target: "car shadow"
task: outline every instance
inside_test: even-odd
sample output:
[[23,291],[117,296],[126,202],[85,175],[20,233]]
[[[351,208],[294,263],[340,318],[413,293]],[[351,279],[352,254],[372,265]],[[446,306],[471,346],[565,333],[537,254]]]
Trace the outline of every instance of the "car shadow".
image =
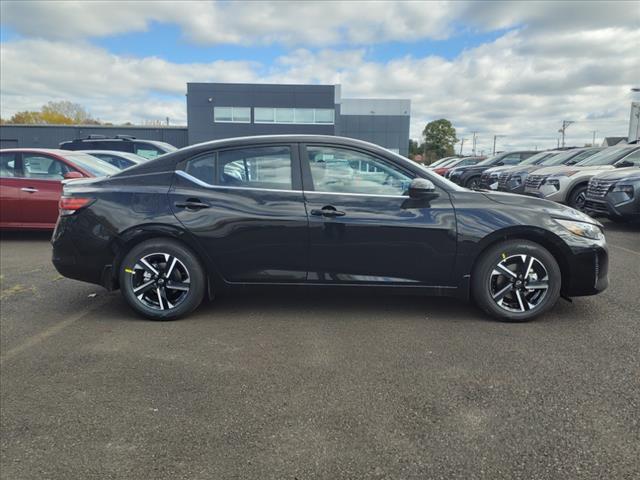
[[32,231],[14,230],[0,230],[0,241],[35,241],[39,242],[44,241],[50,241],[53,232],[50,230],[36,230]]

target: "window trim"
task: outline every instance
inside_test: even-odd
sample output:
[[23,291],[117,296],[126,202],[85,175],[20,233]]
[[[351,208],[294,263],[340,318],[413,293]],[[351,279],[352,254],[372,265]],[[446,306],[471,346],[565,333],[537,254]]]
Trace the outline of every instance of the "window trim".
[[[179,162],[176,166],[174,172],[184,178],[206,188],[219,189],[250,190],[280,192],[302,192],[302,180],[301,165],[298,143],[280,142],[278,143],[262,143],[232,146],[215,149],[201,151]],[[216,180],[220,172],[221,166],[219,160],[219,155],[224,152],[238,150],[260,148],[267,148],[269,147],[286,147],[290,149],[291,167],[291,189],[280,189],[260,187],[238,186],[234,186],[214,184],[209,184],[186,172],[186,167],[189,162],[206,155],[215,155],[215,164]]]
[[409,198],[408,195],[372,194],[366,193],[336,192],[331,192],[315,190],[315,186],[311,171],[307,148],[310,147],[321,147],[348,150],[371,156],[385,164],[390,168],[397,169],[412,179],[419,178],[423,178],[411,170],[390,160],[383,156],[365,149],[349,146],[321,142],[317,143],[312,143],[300,143],[300,157],[302,169],[303,181],[303,190],[307,193],[312,193],[347,196],[345,195],[387,198]]

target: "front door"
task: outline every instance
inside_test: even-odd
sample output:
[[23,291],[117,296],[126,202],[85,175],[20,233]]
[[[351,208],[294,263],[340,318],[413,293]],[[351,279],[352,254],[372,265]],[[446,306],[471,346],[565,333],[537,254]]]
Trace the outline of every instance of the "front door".
[[257,283],[272,282],[297,283],[306,280],[308,253],[308,223],[301,188],[300,166],[296,145],[275,145],[253,146],[208,152],[195,156],[180,165],[170,192],[170,203],[178,220],[194,235],[206,251],[215,267],[227,282]]
[[301,147],[305,184],[305,196],[310,225],[310,269],[308,277],[309,282],[354,284],[363,283],[435,286],[451,286],[452,267],[456,251],[455,218],[454,211],[448,195],[444,190],[440,191],[438,197],[429,201],[409,199],[407,191],[414,174],[388,159],[366,151],[328,145],[309,145]]

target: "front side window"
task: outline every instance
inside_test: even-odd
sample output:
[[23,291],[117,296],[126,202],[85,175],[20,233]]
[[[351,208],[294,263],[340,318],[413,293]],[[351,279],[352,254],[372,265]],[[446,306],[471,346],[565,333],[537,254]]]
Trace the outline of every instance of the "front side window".
[[256,147],[218,152],[218,184],[222,185],[255,188],[278,189],[292,190],[292,159],[290,146],[271,146],[267,147]]
[[640,166],[640,150],[637,150],[632,153],[626,157],[623,158],[620,162],[621,163],[625,162],[624,163],[628,166],[632,166],[626,164],[632,164],[637,167]]
[[18,176],[16,161],[16,153],[10,153],[6,152],[0,154],[0,177],[9,178]]
[[37,154],[23,154],[23,167],[24,177],[33,179],[54,180],[61,180],[64,178],[64,174],[72,170],[66,164],[51,157]]
[[515,165],[519,163],[521,159],[521,158],[520,154],[510,154],[506,156],[501,161],[503,165]]
[[320,146],[308,146],[307,151],[311,173],[315,190],[321,192],[329,192],[379,195],[405,195],[408,190],[412,178],[389,164],[373,156],[353,150]]

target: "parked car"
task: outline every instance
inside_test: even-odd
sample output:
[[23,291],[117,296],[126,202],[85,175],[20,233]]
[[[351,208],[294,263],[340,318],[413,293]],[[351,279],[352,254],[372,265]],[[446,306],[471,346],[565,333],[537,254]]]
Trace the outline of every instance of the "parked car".
[[640,157],[640,146],[629,145],[610,147],[574,165],[568,166],[547,167],[537,171],[533,174],[528,176],[525,186],[525,194],[564,203],[572,207],[581,210],[585,208],[586,192],[589,180],[596,174],[619,167],[632,166],[634,161]]
[[436,173],[440,175],[445,176],[447,172],[451,170],[452,168],[465,166],[474,165],[485,159],[485,157],[475,157],[472,156],[468,157],[457,158],[452,161],[432,170]]
[[549,155],[540,161],[533,156],[520,164],[501,171],[498,177],[498,190],[513,193],[523,194],[527,177],[533,172],[541,169],[547,167],[563,165],[573,165],[603,150],[601,147],[578,148],[570,150],[556,150],[544,152]]
[[484,171],[492,167],[506,165],[517,165],[538,152],[533,151],[516,151],[512,152],[504,152],[488,158],[474,165],[463,167],[459,167],[452,170],[448,178],[458,185],[473,189],[479,188],[481,175]]
[[[480,179],[479,188],[497,190],[498,186],[499,177],[502,172],[509,169],[514,168],[514,165],[503,165],[489,168],[482,172]],[[542,151],[544,152],[539,152],[531,156],[525,160],[517,164],[515,167],[519,166],[534,165],[541,163],[545,159],[553,155],[557,152],[549,151]]]
[[192,312],[204,299],[226,289],[251,285],[383,287],[468,299],[472,296],[481,308],[500,319],[524,322],[548,310],[560,296],[594,295],[607,287],[607,251],[602,226],[588,215],[552,202],[509,194],[471,191],[454,184],[399,155],[369,143],[342,137],[310,135],[288,135],[225,139],[192,146],[102,179],[79,180],[65,184],[58,224],[53,235],[53,264],[63,276],[120,289],[127,303],[140,314],[155,320],[173,319]]
[[445,157],[440,159],[429,165],[426,165],[427,168],[435,168],[443,165],[459,158],[458,156],[448,156],[450,157]]
[[620,168],[613,171],[605,172],[595,175],[589,182],[586,194],[585,211],[593,216],[604,216],[618,222],[635,221],[640,221],[640,159],[636,158],[628,161],[633,162],[635,166]]
[[176,147],[165,142],[142,139],[127,135],[117,135],[113,137],[92,134],[84,138],[78,138],[73,140],[60,143],[60,149],[67,150],[104,150],[130,152],[145,158],[151,159],[164,154],[175,151]]
[[116,168],[101,160],[81,152],[74,152],[51,149],[0,149],[0,229],[53,229],[58,216],[58,204],[62,189],[62,180],[86,177],[94,177],[110,175],[119,172]]
[[91,155],[105,161],[120,170],[142,163],[148,160],[148,159],[132,153],[106,150],[83,150],[84,153]]

